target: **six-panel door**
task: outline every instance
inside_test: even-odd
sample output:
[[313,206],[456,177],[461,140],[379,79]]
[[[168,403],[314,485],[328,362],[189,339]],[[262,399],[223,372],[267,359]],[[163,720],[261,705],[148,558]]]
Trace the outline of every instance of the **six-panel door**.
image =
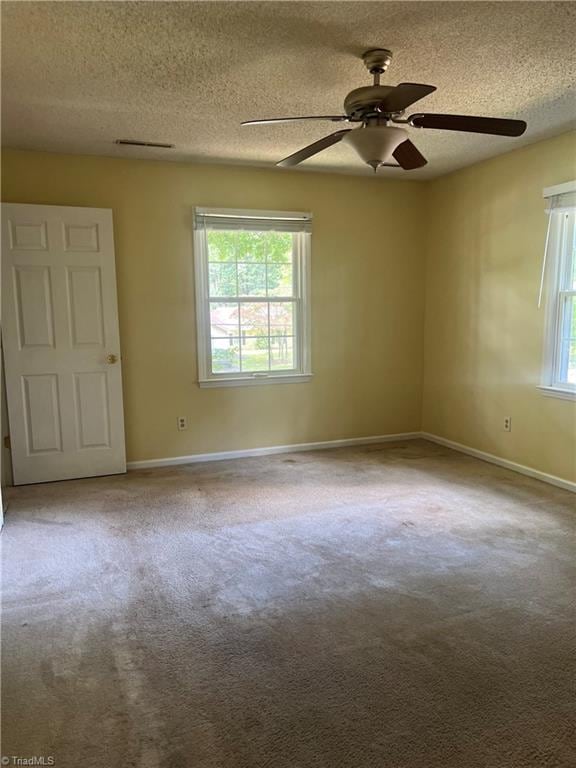
[[2,239],[3,342],[14,482],[21,484],[125,472],[126,467],[121,373],[112,218],[111,210],[20,204],[3,204]]

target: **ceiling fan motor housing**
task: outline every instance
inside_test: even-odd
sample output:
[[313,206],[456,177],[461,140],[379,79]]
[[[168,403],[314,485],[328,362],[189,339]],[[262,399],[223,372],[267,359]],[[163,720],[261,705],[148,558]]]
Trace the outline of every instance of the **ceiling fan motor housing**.
[[385,96],[394,90],[394,86],[376,85],[358,87],[353,90],[345,97],[344,104],[344,110],[349,117],[361,118],[368,113],[376,112],[378,107],[384,100]]

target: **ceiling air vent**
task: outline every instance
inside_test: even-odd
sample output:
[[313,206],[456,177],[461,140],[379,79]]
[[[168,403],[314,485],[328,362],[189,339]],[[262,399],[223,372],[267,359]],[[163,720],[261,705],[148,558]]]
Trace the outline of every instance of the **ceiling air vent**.
[[170,149],[174,148],[174,144],[167,143],[155,142],[144,141],[132,139],[118,139],[114,142],[119,145],[125,145],[143,147],[157,148],[164,149]]

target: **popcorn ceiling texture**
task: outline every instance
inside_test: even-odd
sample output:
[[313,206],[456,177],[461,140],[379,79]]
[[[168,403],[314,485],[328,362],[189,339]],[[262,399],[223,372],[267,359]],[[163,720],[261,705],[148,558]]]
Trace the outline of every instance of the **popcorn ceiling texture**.
[[[412,138],[430,162],[426,168],[410,173],[409,178],[429,178],[570,129],[576,115],[576,5],[566,2],[189,2],[6,2],[2,3],[3,143],[11,147],[59,152],[249,164],[270,164],[334,130],[332,123],[240,128],[240,120],[263,117],[341,113],[344,96],[352,89],[371,82],[359,56],[369,47],[390,47],[395,55],[383,83],[411,81],[435,84],[439,90],[415,106],[413,111],[453,112],[525,119],[530,127],[521,140],[412,129]],[[310,169],[370,174],[348,146],[332,147],[304,166]],[[114,139],[125,137],[175,143],[177,148],[169,152],[114,146]],[[391,178],[408,178],[404,172],[388,169],[381,172]]]

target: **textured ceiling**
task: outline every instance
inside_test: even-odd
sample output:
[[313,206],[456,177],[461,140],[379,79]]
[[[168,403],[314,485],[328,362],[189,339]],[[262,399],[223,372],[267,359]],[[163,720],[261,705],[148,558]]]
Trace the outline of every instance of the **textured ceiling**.
[[[288,115],[340,114],[345,93],[370,81],[359,55],[370,47],[389,47],[395,55],[383,83],[410,81],[435,84],[439,89],[412,110],[503,116],[527,120],[529,128],[521,139],[411,129],[411,137],[430,162],[424,169],[408,173],[385,168],[381,174],[398,178],[429,178],[574,127],[576,115],[576,4],[567,2],[2,2],[2,139],[5,146],[49,151],[268,165],[340,127],[330,122],[240,128],[240,120]],[[369,174],[350,148],[339,144],[305,163],[307,169]],[[174,143],[177,149],[168,151],[116,147],[113,140],[124,137]]]

